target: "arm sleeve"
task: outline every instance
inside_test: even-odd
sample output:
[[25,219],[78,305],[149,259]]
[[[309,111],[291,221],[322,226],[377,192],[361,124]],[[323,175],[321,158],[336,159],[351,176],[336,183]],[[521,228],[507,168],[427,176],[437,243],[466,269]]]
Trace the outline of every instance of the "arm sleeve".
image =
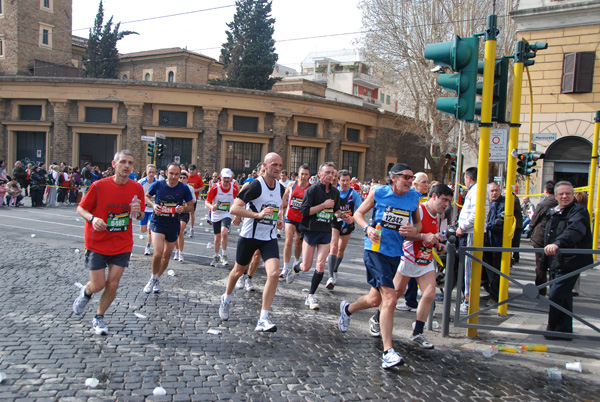
[[559,248],[574,248],[582,239],[586,233],[586,219],[589,223],[589,216],[586,209],[573,214],[569,217],[564,231],[558,235],[554,242]]
[[[216,185],[213,185],[208,192],[206,199],[207,202],[212,203],[217,192]],[[235,197],[235,191],[234,193],[234,199]]]
[[251,201],[261,196],[262,190],[261,184],[258,180],[254,180],[240,191],[237,198],[239,198],[246,203]]
[[313,194],[314,190],[316,187],[311,186],[305,191],[303,199],[301,206],[301,212],[302,216],[308,218],[310,215],[310,209],[313,205]]

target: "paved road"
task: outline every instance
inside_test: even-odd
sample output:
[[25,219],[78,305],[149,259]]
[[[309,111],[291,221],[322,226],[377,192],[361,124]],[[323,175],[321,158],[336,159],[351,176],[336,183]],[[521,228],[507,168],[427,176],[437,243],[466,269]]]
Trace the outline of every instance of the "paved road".
[[[369,336],[367,323],[370,312],[356,313],[348,333],[342,335],[337,329],[339,302],[344,299],[353,300],[366,291],[360,237],[353,237],[341,269],[340,284],[332,293],[321,287],[317,293],[321,309],[317,312],[305,309],[303,289],[309,287],[310,274],[303,275],[292,285],[280,283],[271,315],[279,330],[273,334],[253,333],[262,296],[259,292],[237,291],[230,320],[223,323],[218,319],[218,299],[224,288],[227,269],[208,267],[212,250],[206,246],[213,239],[205,221],[194,238],[186,241],[186,263],[171,262],[175,275],[162,281],[164,292],[159,295],[146,295],[141,291],[149,276],[149,257],[142,255],[143,243],[136,227],[134,256],[121,282],[118,296],[105,317],[111,333],[106,337],[95,336],[89,327],[98,298],[94,298],[82,317],[73,315],[71,306],[77,291],[76,282],[85,283],[88,275],[83,266],[83,222],[71,207],[37,209],[0,209],[0,256],[4,291],[0,293],[0,371],[8,376],[0,385],[0,400],[122,401],[162,400],[167,401],[207,400],[302,401],[389,400],[597,400],[600,388],[594,361],[573,353],[584,361],[585,373],[563,372],[563,381],[550,381],[544,367],[564,364],[562,354],[497,355],[487,360],[480,352],[489,344],[490,335],[483,335],[475,341],[465,338],[463,329],[453,329],[450,338],[441,338],[438,331],[427,332],[437,347],[431,352],[410,347],[406,341],[414,314],[398,312],[393,345],[407,360],[406,366],[385,371],[380,368],[381,342]],[[96,388],[86,387],[85,380],[91,376],[101,381]],[[151,395],[156,386],[162,386],[168,394],[160,397]],[[260,288],[265,278],[259,269],[257,281]],[[221,330],[219,335],[207,334],[208,329]],[[203,212],[199,210],[197,222],[203,222]],[[516,308],[512,320],[521,313]]]

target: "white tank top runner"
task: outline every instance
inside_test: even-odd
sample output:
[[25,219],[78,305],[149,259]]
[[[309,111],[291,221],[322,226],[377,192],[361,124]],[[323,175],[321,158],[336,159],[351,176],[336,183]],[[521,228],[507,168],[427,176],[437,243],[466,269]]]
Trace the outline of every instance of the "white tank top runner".
[[276,230],[279,213],[279,209],[282,203],[280,183],[275,180],[275,187],[272,191],[266,184],[262,176],[257,179],[261,186],[261,195],[257,198],[251,201],[246,204],[246,209],[255,212],[259,212],[268,207],[273,207],[275,212],[271,217],[267,217],[260,219],[244,218],[242,228],[240,232],[240,236],[246,238],[253,238],[258,240],[267,241],[272,239],[276,239]]

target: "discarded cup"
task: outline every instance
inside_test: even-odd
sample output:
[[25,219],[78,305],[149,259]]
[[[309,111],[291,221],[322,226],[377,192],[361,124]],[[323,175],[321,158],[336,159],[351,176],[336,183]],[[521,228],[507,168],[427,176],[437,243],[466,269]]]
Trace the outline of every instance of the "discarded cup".
[[80,289],[85,286],[79,282],[75,282],[74,285],[78,288]]
[[135,316],[141,319],[145,319],[148,318],[144,315],[140,313],[136,312],[135,313],[134,312]]
[[145,236],[141,235],[139,236],[140,240],[143,240],[145,238],[143,237]]
[[562,374],[560,370],[556,367],[552,367],[550,368],[546,368],[547,374],[548,374],[548,378],[552,380],[562,380]]
[[207,243],[207,248],[210,248],[211,247],[211,243]]
[[35,234],[31,234],[31,237],[34,238],[37,236]]
[[158,396],[162,396],[166,395],[166,390],[162,387],[156,387],[153,391],[153,395]]
[[220,335],[221,333],[221,331],[220,330],[210,329],[206,332],[209,334],[216,335]]
[[435,329],[439,329],[440,326],[438,321],[433,321],[432,324],[432,328]]
[[491,345],[490,348],[483,351],[483,355],[488,358],[489,358],[497,354],[498,353],[498,349],[495,345]]
[[167,274],[170,276],[174,276],[175,274],[173,270],[168,270]]
[[568,370],[582,372],[582,366],[581,362],[567,362],[566,365],[566,369]]
[[76,254],[80,252],[80,250],[79,249],[75,249],[74,251]]
[[85,381],[85,385],[89,387],[94,388],[99,384],[99,380],[95,378],[87,378]]
[[78,218],[76,218],[75,221],[80,222],[80,219]]
[[5,373],[1,372],[0,373],[0,383],[2,383],[7,377]]

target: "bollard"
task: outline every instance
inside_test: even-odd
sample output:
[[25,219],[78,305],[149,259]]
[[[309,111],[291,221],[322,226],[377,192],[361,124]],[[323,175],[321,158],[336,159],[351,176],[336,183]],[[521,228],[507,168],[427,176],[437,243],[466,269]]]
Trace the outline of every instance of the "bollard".
[[454,272],[454,263],[456,255],[456,245],[457,239],[455,227],[448,227],[447,234],[446,253],[447,251],[445,274],[444,294],[442,320],[442,329],[441,333],[443,337],[447,337],[449,334],[449,327],[451,304],[451,299],[452,287]]

